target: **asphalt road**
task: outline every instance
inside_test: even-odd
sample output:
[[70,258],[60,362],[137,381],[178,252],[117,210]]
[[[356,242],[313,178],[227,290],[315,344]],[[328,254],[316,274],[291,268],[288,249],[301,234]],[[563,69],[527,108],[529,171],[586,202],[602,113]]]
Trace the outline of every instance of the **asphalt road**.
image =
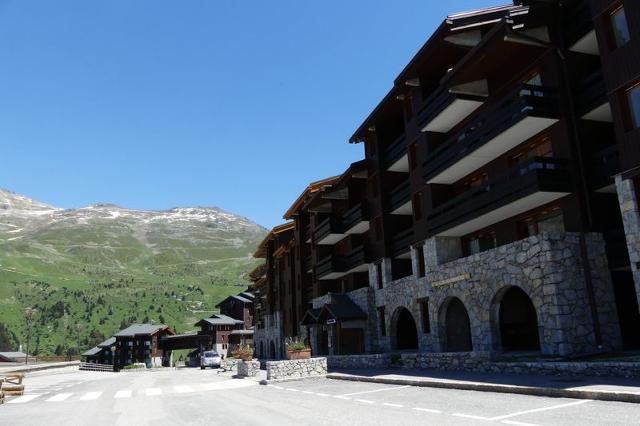
[[640,425],[640,405],[634,404],[425,388],[313,379],[262,386],[255,381],[233,379],[211,370],[204,371],[184,369],[112,374],[66,370],[53,373],[32,375],[27,378],[27,394],[23,397],[14,397],[0,407],[0,425],[161,425],[187,424],[198,425],[397,425],[514,425],[518,426],[549,425]]

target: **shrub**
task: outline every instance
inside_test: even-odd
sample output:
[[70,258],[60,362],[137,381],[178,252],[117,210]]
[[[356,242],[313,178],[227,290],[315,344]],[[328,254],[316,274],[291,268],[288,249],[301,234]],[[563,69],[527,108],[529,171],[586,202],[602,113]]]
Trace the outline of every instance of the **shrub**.
[[241,345],[232,352],[232,356],[235,358],[239,358],[245,360],[249,360],[253,358],[254,350],[251,346],[247,345]]
[[287,345],[288,350],[293,351],[301,351],[307,349],[309,349],[305,343],[303,342],[293,342]]

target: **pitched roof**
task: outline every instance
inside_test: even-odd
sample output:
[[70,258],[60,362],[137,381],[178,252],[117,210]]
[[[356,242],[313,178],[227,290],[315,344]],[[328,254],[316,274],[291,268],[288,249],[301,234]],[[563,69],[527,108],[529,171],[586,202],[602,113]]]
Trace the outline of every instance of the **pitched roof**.
[[103,349],[97,346],[83,353],[82,356],[93,356],[99,354]]
[[340,177],[338,176],[335,176],[327,178],[314,182],[310,183],[294,202],[290,208],[286,211],[283,217],[285,219],[291,219],[296,212],[306,201],[310,195],[323,188],[324,186],[331,185]]
[[318,316],[318,320],[321,321],[326,317],[333,318],[340,321],[363,319],[367,319],[367,314],[345,294],[332,294],[330,303],[324,305],[321,312]]
[[138,335],[152,335],[161,330],[169,327],[165,325],[143,324],[133,324],[114,335],[114,337],[132,337]]
[[27,355],[25,353],[19,352],[0,352],[0,358],[12,359],[25,358]]
[[225,303],[226,301],[230,299],[234,299],[239,301],[243,303],[253,303],[253,300],[247,298],[241,295],[232,295],[224,299],[216,305],[214,307],[218,307]]
[[238,320],[222,314],[213,314],[210,318],[206,318],[201,320],[195,324],[196,326],[206,322],[212,325],[232,325],[243,324],[245,321]]
[[264,258],[266,255],[268,242],[277,234],[291,230],[293,230],[295,226],[295,221],[291,221],[284,224],[276,226],[269,232],[258,246],[256,251],[252,257],[259,258]]
[[252,300],[256,297],[255,296],[252,292],[247,291],[239,294],[239,296],[242,296]]
[[106,348],[110,347],[114,345],[116,341],[115,337],[112,337],[97,345],[98,348]]

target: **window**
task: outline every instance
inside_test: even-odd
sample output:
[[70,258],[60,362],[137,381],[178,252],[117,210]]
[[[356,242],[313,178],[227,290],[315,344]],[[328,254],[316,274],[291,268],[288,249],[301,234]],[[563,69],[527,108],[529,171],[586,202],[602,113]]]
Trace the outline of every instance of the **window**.
[[424,248],[422,244],[415,246],[417,260],[418,266],[418,276],[421,277],[425,277],[426,273],[425,268],[425,263]]
[[377,278],[378,289],[382,289],[383,287],[383,281],[382,266],[382,262],[380,262],[376,264]]
[[630,41],[630,33],[624,7],[621,6],[612,12],[610,16],[610,21],[611,25],[613,46],[615,48],[619,48],[626,44]]
[[[535,72],[526,77],[523,83],[528,86],[542,87],[543,84],[541,75],[539,72]],[[545,93],[539,90],[535,90],[530,87],[524,87],[520,92],[520,96],[528,96],[543,97]]]
[[421,314],[422,328],[424,334],[429,334],[431,330],[430,329],[429,306],[429,298],[419,299],[420,310]]
[[470,178],[464,182],[464,186],[468,189],[475,188],[481,186],[488,181],[488,175],[486,172],[482,172],[475,175]]
[[630,118],[629,122],[632,126],[631,129],[636,129],[640,128],[640,83],[627,90],[626,94],[628,110]]
[[380,334],[382,336],[386,336],[385,312],[385,307],[379,307],[378,310],[378,315]]

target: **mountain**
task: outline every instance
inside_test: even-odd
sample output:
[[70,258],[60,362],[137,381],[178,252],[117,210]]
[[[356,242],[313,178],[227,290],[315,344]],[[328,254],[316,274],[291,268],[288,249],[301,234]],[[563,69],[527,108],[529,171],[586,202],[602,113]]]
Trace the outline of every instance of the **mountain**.
[[182,331],[191,329],[197,319],[212,312],[220,299],[248,285],[246,274],[258,263],[251,256],[260,240],[266,235],[266,229],[243,217],[215,208],[204,207],[178,208],[162,211],[126,209],[112,204],[97,204],[77,209],[61,209],[6,190],[0,190],[0,322],[22,342],[26,333],[24,310],[28,307],[36,307],[34,334],[40,354],[60,353],[79,346],[83,348],[127,323],[148,320],[166,323]]

